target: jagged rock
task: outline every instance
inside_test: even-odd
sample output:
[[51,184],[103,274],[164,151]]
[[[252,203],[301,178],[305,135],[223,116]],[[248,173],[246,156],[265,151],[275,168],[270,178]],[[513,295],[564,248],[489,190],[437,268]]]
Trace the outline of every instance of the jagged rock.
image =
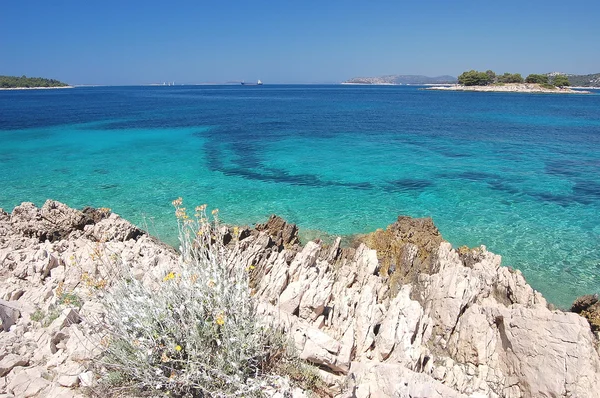
[[108,218],[104,218],[92,226],[91,226],[86,229],[86,233],[92,237],[97,241],[101,242],[112,241],[118,241],[123,242],[129,240],[135,240],[146,233],[144,232],[129,222],[123,219],[113,212]]
[[108,218],[111,214],[110,209],[102,208],[85,207],[81,211],[86,219],[86,224],[96,224],[104,219]]
[[587,319],[593,331],[600,332],[600,302],[598,299],[598,294],[588,295],[582,296],[576,299],[572,306],[571,311],[575,312]]
[[[600,389],[600,358],[596,348],[598,344],[586,320],[573,313],[551,311],[543,297],[528,285],[520,272],[501,266],[501,258],[482,247],[456,250],[443,240],[430,219],[401,218],[386,230],[362,238],[363,244],[343,249],[339,238],[329,247],[314,241],[300,247],[297,227],[275,216],[254,230],[242,229],[227,242],[231,261],[249,270],[254,296],[260,301],[260,320],[279,327],[292,337],[300,356],[318,366],[331,390],[348,373],[347,388],[337,391],[348,396],[462,396],[515,398],[545,396],[591,396]],[[13,324],[0,337],[0,359],[28,358],[26,363],[17,361],[0,380],[0,390],[16,395],[75,396],[77,385],[93,385],[96,377],[87,366],[101,355],[100,337],[89,326],[89,320],[102,321],[104,308],[85,293],[110,282],[112,262],[121,261],[130,268],[130,274],[151,289],[167,273],[178,269],[177,253],[107,210],[75,210],[49,200],[41,210],[27,203],[17,207],[10,216],[0,210],[0,295],[10,307],[19,309],[21,316],[13,317]],[[572,309],[584,315],[600,305],[593,296],[579,300]],[[64,293],[80,301],[80,310],[64,307]]]
[[13,394],[17,397],[24,397],[22,398],[34,397],[39,393],[52,384],[44,378],[44,372],[38,367],[35,368],[21,369],[19,373],[14,376],[9,383],[7,388],[8,392]]
[[40,210],[32,203],[24,203],[14,209],[11,215],[11,221],[13,228],[26,236],[36,238],[41,242],[48,240],[51,242],[57,241],[68,237],[70,233],[76,230],[82,230],[87,221],[82,212],[71,208],[59,202],[47,200]]
[[0,360],[0,377],[2,377],[9,373],[12,369],[18,366],[26,366],[28,363],[28,358],[24,357],[13,354],[9,354]]
[[349,384],[343,397],[370,398],[387,397],[410,398],[467,398],[467,396],[457,392],[425,374],[414,372],[400,365],[374,362],[353,362],[348,376]]
[[298,227],[294,224],[289,224],[284,220],[282,218],[272,214],[268,221],[264,224],[260,224],[256,225],[256,231],[263,231],[270,235],[275,245],[279,247],[290,245],[295,245],[300,243],[298,236]]
[[2,324],[3,329],[5,332],[9,331],[11,326],[15,324],[21,315],[20,310],[17,303],[11,303],[4,300],[0,299],[0,320]]
[[79,379],[82,386],[87,387],[94,387],[96,383],[96,380],[93,372],[89,371],[88,372],[84,372],[78,375]]
[[58,332],[62,329],[71,325],[72,324],[79,323],[81,319],[77,311],[73,308],[65,308],[61,313],[48,327],[48,332],[51,336]]
[[413,282],[420,273],[430,274],[436,272],[435,261],[438,246],[442,241],[442,237],[431,218],[416,219],[408,217],[400,216],[396,222],[392,224],[385,230],[378,230],[361,238],[369,247],[377,251],[380,264],[379,274],[390,277],[389,282],[392,295],[396,294],[403,284]]
[[325,333],[313,328],[307,327],[297,327],[294,333],[294,339],[297,348],[302,347],[299,351],[299,357],[314,364],[328,368],[337,373],[348,373],[349,362],[344,362],[340,355],[342,351],[342,345],[336,340]]

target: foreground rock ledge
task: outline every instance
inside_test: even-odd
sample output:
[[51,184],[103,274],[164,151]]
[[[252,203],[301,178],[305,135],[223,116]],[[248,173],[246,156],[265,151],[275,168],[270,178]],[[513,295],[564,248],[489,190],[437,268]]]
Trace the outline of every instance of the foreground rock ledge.
[[[255,229],[235,229],[237,236],[230,236],[229,248],[244,267],[253,266],[251,282],[260,301],[261,316],[274,321],[292,335],[301,357],[319,366],[332,394],[343,397],[597,397],[600,390],[600,362],[598,343],[587,320],[576,314],[549,310],[543,297],[526,283],[520,272],[500,266],[500,258],[484,248],[455,250],[442,239],[431,220],[402,217],[388,228],[363,238],[354,248],[341,248],[339,237],[331,246],[312,241],[301,247],[296,227],[275,216]],[[118,253],[138,279],[153,283],[178,265],[176,252],[106,209],[75,210],[55,201],[47,201],[41,209],[28,202],[16,207],[11,214],[0,211],[0,312],[4,329],[0,331],[0,395],[20,397],[81,397],[84,387],[93,389],[97,378],[89,366],[100,353],[94,332],[85,319],[102,316],[103,306],[92,300],[84,301],[79,310],[59,307],[61,312],[47,316],[58,303],[57,289],[76,293],[84,291],[85,285],[108,272],[94,254],[100,245],[111,253]]]

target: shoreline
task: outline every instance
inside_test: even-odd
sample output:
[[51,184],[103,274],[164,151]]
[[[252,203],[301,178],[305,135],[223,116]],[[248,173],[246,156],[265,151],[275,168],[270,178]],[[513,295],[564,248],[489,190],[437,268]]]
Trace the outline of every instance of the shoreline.
[[458,85],[429,87],[424,89],[427,90],[456,91],[485,92],[519,93],[561,94],[591,94],[591,91],[574,90],[570,88],[561,88],[549,89],[542,87],[538,84],[526,83],[522,84],[510,84],[494,86],[466,86]]
[[4,88],[0,88],[0,90],[6,90],[4,91],[15,90],[35,90],[54,89],[70,89],[75,87],[73,86],[62,86],[60,87],[16,87]]
[[[249,313],[218,302],[203,313],[197,311],[185,318],[176,309],[202,298],[215,286],[212,274],[233,279],[257,305],[249,315],[291,336],[297,358],[318,369],[327,396],[344,396],[355,391],[391,391],[386,396],[402,396],[409,386],[417,397],[435,387],[436,397],[497,396],[494,392],[517,388],[520,396],[560,396],[567,388],[578,396],[600,389],[599,304],[597,296],[587,295],[577,299],[569,312],[557,309],[528,284],[521,272],[502,265],[502,258],[483,247],[452,249],[430,218],[400,217],[386,228],[365,236],[356,247],[343,248],[339,238],[330,246],[316,241],[300,244],[297,227],[274,215],[251,228],[220,225],[218,229],[192,229],[193,236],[203,236],[192,250],[212,242],[216,250],[191,262],[183,262],[185,251],[181,254],[106,208],[75,209],[48,199],[40,208],[26,201],[8,213],[0,210],[0,312],[3,316],[0,331],[6,343],[0,390],[17,396],[34,385],[42,396],[82,397],[83,380],[102,386],[109,375],[95,365],[110,346],[117,350],[122,346],[102,342],[114,324],[135,344],[127,345],[126,353],[143,359],[130,365],[161,367],[183,350],[198,359],[214,341],[214,333],[198,336],[184,327],[218,310],[223,323]],[[171,327],[165,331],[149,322],[129,327],[132,313],[153,319],[157,308]],[[196,272],[213,259],[222,266],[209,273]],[[161,345],[138,336],[164,335]],[[181,220],[186,216],[178,200],[174,204]],[[128,278],[125,287],[116,282],[124,275]],[[111,306],[111,297],[119,298],[119,306]],[[364,378],[382,375],[377,383]],[[179,383],[187,383],[179,372],[170,378],[180,377]],[[294,390],[303,393],[309,386],[301,385]],[[287,376],[275,370],[273,377]],[[181,336],[171,331],[182,329]]]

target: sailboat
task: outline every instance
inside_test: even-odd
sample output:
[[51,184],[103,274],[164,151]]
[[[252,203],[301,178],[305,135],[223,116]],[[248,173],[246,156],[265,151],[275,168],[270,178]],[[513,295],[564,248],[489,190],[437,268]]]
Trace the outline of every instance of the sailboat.
[[246,86],[263,85],[262,81],[260,80],[258,80],[257,83],[247,83],[242,81],[241,84]]

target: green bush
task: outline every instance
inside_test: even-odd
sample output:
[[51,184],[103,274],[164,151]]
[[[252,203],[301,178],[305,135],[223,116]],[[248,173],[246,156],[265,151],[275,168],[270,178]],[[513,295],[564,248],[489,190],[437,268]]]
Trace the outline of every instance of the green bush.
[[179,199],[173,202],[178,220],[181,251],[179,268],[169,271],[155,288],[150,289],[139,281],[126,275],[126,270],[104,297],[107,316],[108,334],[104,340],[106,352],[102,362],[114,376],[117,371],[121,380],[129,380],[142,390],[162,391],[178,395],[191,394],[195,396],[246,396],[259,394],[265,369],[273,366],[269,364],[274,352],[282,350],[282,340],[276,338],[276,332],[258,323],[255,303],[248,286],[248,271],[232,261],[223,242],[224,230],[219,224],[217,212],[213,210],[213,220],[209,222],[204,206],[197,207],[195,217],[190,217]]
[[458,78],[458,83],[462,85],[466,86],[487,85],[494,82],[495,78],[495,73],[489,69],[487,72],[482,72],[471,70],[472,71],[463,72]]
[[531,74],[529,75],[528,75],[526,79],[525,78],[526,83],[549,84],[548,76],[547,75],[535,74]]
[[497,78],[498,82],[503,83],[523,83],[524,81],[523,77],[518,73],[513,74],[509,73],[505,73]]
[[564,75],[556,75],[553,80],[553,84],[558,87],[563,87],[570,86],[570,83],[568,77]]

